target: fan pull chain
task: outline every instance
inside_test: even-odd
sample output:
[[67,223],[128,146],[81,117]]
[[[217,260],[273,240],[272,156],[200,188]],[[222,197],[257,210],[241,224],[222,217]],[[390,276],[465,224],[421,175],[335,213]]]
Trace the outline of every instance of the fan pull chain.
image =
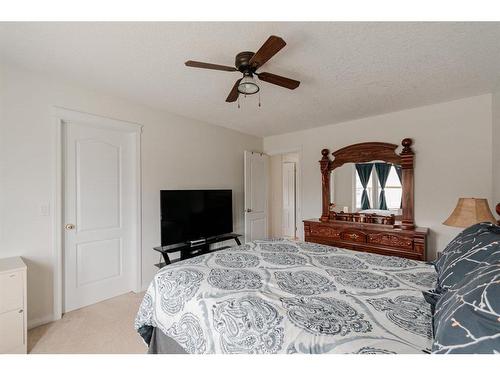
[[258,98],[258,107],[261,107],[261,94],[259,89]]
[[240,98],[238,94],[238,110],[240,107]]

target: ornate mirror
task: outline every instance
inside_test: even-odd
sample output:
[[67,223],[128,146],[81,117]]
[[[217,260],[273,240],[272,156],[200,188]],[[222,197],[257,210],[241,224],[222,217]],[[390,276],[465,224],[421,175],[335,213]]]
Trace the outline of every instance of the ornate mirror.
[[375,142],[360,143],[345,147],[332,153],[333,159],[330,159],[328,148],[321,151],[323,156],[320,162],[323,182],[322,200],[323,198],[321,221],[339,220],[383,224],[410,229],[414,227],[413,194],[413,164],[414,154],[411,148],[412,140],[407,138],[402,141],[403,149],[399,154],[395,152],[399,145],[394,144]]

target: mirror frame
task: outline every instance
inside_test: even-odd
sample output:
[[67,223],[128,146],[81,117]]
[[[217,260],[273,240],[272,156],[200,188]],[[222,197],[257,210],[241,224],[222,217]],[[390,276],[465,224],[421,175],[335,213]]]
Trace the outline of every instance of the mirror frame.
[[412,229],[415,227],[414,220],[414,153],[411,147],[413,143],[410,138],[404,138],[401,143],[403,147],[401,153],[395,153],[399,145],[379,142],[369,142],[354,144],[338,150],[332,153],[334,160],[330,160],[328,148],[321,151],[322,158],[319,162],[322,175],[322,213],[320,221],[326,222],[330,220],[331,191],[330,182],[331,173],[335,169],[347,163],[363,163],[373,161],[381,161],[401,165],[402,171],[402,219],[400,227],[404,229]]

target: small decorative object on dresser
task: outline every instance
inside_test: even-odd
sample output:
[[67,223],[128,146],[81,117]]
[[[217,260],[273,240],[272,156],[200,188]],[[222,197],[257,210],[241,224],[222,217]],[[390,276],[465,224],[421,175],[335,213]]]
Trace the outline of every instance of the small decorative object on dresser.
[[6,258],[0,260],[0,353],[9,354],[26,354],[27,350],[27,319],[26,306],[27,302],[26,281],[27,267],[20,257]]
[[[405,138],[402,142],[403,150],[396,154],[397,144],[374,142],[361,143],[348,146],[332,153],[334,159],[330,160],[328,148],[321,150],[322,158],[319,162],[322,175],[322,214],[320,219],[304,220],[305,241],[319,243],[361,251],[386,255],[390,255],[419,260],[426,260],[426,240],[428,229],[415,227],[414,218],[414,156],[411,139]],[[331,175],[333,171],[347,163],[353,163],[361,175],[365,172],[365,176],[358,176],[359,181],[363,177],[362,185],[361,207],[356,207],[354,203],[350,213],[337,212],[332,209],[335,205],[342,206],[339,202],[332,203],[331,186]],[[401,200],[398,209],[394,210],[387,209],[385,191],[385,185],[390,169],[394,168],[400,183]],[[380,193],[380,197],[374,196],[379,202],[378,207],[370,207],[367,184],[371,180],[372,166],[377,167]],[[357,188],[353,187],[354,194]]]

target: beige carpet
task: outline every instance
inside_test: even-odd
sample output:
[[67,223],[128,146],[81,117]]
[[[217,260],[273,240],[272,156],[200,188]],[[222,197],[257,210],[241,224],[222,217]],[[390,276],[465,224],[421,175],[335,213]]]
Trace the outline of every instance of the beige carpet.
[[144,353],[148,350],[142,340],[133,327],[135,316],[144,293],[137,294],[133,293],[129,293],[80,309],[72,311],[64,315],[62,319],[33,329],[28,332],[28,352],[53,354],[60,353],[75,353],[87,354],[91,353],[114,354],[121,353],[125,354],[138,353]]

